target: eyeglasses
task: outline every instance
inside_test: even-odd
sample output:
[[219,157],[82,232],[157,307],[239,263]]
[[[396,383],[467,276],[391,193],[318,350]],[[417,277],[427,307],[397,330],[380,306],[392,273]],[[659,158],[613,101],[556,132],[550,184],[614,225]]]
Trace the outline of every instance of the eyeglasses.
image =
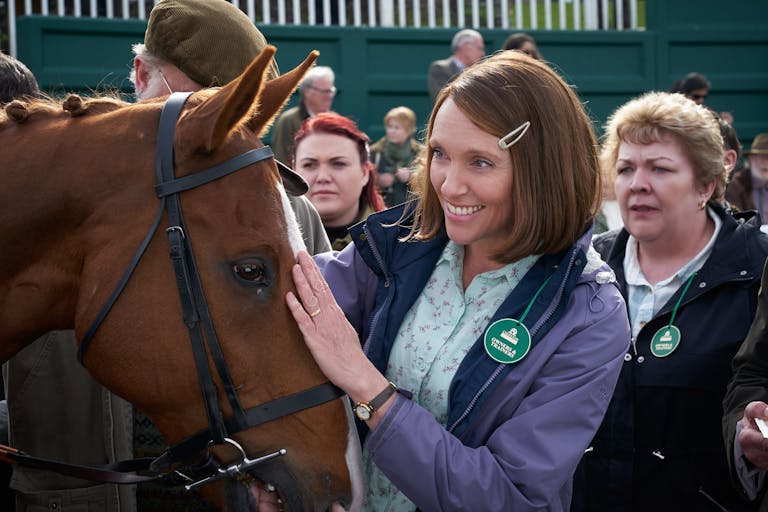
[[337,93],[337,89],[335,86],[328,89],[324,89],[315,87],[310,85],[309,88],[322,94],[325,94],[334,95]]
[[689,97],[694,100],[702,100],[707,98],[707,95],[705,94],[690,94]]

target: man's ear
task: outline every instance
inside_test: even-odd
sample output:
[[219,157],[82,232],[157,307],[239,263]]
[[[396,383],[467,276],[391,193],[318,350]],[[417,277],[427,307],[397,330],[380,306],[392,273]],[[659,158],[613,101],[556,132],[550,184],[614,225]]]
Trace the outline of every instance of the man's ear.
[[737,161],[737,154],[735,150],[728,149],[724,153],[724,157],[723,157],[725,169],[729,175],[734,169],[736,165]]
[[151,75],[151,66],[144,62],[141,56],[136,56],[134,59],[135,90],[137,97],[141,98],[143,93],[148,87]]

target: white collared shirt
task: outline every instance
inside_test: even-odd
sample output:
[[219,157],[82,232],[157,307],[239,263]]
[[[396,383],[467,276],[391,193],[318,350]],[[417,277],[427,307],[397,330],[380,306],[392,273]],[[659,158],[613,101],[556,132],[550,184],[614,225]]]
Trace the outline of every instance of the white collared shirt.
[[628,240],[623,263],[628,294],[627,303],[633,342],[642,328],[642,327],[653,318],[675,293],[680,286],[695,272],[702,268],[711,253],[722,225],[721,219],[711,208],[707,207],[708,216],[715,222],[715,229],[710,239],[703,249],[692,259],[668,278],[653,285],[648,282],[641,269],[637,255],[638,241],[631,234]]

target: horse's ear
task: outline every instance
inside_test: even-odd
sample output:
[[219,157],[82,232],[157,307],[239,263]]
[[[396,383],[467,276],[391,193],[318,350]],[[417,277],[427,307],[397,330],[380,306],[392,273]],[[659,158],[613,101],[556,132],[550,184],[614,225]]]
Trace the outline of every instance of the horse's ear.
[[199,141],[197,148],[209,153],[217,149],[226,139],[229,133],[248,117],[256,106],[264,81],[264,76],[269,67],[276,50],[274,46],[266,46],[242,74],[197,106],[190,110],[178,128],[179,136],[188,141]]
[[288,101],[291,95],[299,85],[304,76],[320,55],[317,50],[313,50],[301,64],[292,70],[266,83],[259,97],[259,108],[247,123],[250,129],[261,136],[265,134],[272,122]]

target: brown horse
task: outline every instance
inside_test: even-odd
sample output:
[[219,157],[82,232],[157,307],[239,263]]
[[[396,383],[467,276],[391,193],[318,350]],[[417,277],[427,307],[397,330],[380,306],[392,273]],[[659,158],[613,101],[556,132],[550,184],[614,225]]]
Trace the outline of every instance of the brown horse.
[[[0,204],[0,359],[5,360],[47,331],[73,328],[81,341],[105,305],[144,237],[149,243],[121,293],[96,330],[82,361],[97,380],[147,413],[171,446],[207,430],[212,432],[213,453],[225,464],[242,459],[250,460],[285,448],[286,454],[248,469],[258,479],[275,485],[290,510],[325,511],[334,502],[351,503],[352,485],[345,454],[351,437],[343,399],[333,399],[235,433],[211,423],[219,409],[225,419],[236,415],[238,401],[246,412],[272,400],[321,385],[327,381],[314,362],[283,300],[288,290],[294,290],[290,270],[302,243],[278,170],[269,150],[237,172],[179,192],[185,232],[180,237],[189,241],[228,374],[216,373],[210,383],[215,403],[206,405],[187,329],[190,316],[182,307],[164,229],[151,234],[158,203],[155,187],[156,148],[163,101],[130,104],[107,98],[85,100],[71,96],[62,107],[45,100],[10,103],[0,121],[0,148],[3,158]],[[264,84],[263,75],[275,51],[268,46],[240,77],[221,89],[203,90],[188,98],[171,134],[177,178],[196,175],[262,146],[260,138],[317,57],[316,51],[294,70]],[[213,368],[219,363],[210,344],[202,348],[202,360]],[[242,445],[244,455],[220,441],[224,436]]]

